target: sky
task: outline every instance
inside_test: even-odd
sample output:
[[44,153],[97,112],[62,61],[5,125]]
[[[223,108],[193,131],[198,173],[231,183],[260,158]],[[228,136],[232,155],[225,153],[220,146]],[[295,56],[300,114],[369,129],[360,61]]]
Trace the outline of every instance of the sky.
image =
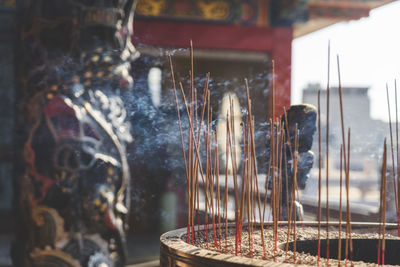
[[398,79],[398,102],[400,107],[400,1],[396,1],[371,11],[369,17],[354,21],[339,23],[296,39],[292,42],[292,104],[302,103],[302,90],[310,83],[319,83],[326,89],[327,79],[328,44],[330,40],[331,60],[330,82],[332,86],[338,86],[337,63],[336,57],[339,54],[342,86],[370,87],[369,94],[371,101],[371,118],[388,121],[386,95],[386,83],[388,83],[391,99],[391,105],[394,106],[394,80]]

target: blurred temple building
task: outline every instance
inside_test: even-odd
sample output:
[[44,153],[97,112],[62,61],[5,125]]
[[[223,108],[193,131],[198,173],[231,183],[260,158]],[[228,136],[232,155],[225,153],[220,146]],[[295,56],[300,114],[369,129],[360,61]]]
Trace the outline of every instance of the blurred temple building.
[[[175,65],[178,73],[187,76],[189,68],[188,48],[191,39],[195,48],[195,74],[200,77],[204,77],[207,72],[211,72],[212,82],[219,84],[229,83],[229,87],[222,90],[234,90],[243,87],[243,79],[248,78],[252,89],[252,81],[263,79],[262,90],[252,91],[256,120],[264,120],[268,111],[269,92],[271,76],[271,61],[275,60],[275,108],[276,114],[282,114],[284,106],[288,107],[290,103],[291,57],[291,43],[293,39],[310,33],[338,22],[359,19],[363,17],[368,17],[370,10],[393,1],[381,0],[368,1],[356,0],[301,0],[250,0],[246,1],[236,0],[220,0],[216,1],[208,0],[193,1],[187,0],[138,0],[136,11],[134,27],[134,41],[143,56],[157,57],[157,53],[148,47],[170,49],[177,49]],[[164,73],[168,71],[168,66],[164,64],[157,65]],[[163,92],[161,99],[165,97],[167,92]],[[168,84],[168,79],[164,79],[164,83]]]
[[[190,64],[188,44],[193,40],[195,85],[201,96],[206,74],[210,72],[210,85],[213,117],[217,118],[222,105],[222,99],[229,92],[237,95],[241,107],[245,102],[244,78],[248,78],[256,130],[256,147],[260,172],[266,171],[261,167],[265,166],[265,123],[271,114],[270,96],[272,65],[273,59],[275,70],[275,115],[283,114],[283,107],[290,107],[291,61],[291,45],[293,39],[342,21],[356,20],[367,16],[372,9],[392,1],[336,0],[311,0],[307,1],[291,0],[220,0],[216,1],[206,0],[195,1],[185,0],[139,0],[136,9],[133,40],[137,48],[141,53],[141,57],[134,65],[133,69],[142,71],[143,79],[147,84],[146,71],[159,74],[159,86],[149,86],[159,89],[150,91],[157,92],[156,102],[159,110],[170,110],[173,117],[174,104],[167,52],[172,52],[176,77],[188,89]],[[167,151],[177,151],[169,145]],[[173,157],[181,157],[178,151]],[[177,220],[178,225],[181,220]]]

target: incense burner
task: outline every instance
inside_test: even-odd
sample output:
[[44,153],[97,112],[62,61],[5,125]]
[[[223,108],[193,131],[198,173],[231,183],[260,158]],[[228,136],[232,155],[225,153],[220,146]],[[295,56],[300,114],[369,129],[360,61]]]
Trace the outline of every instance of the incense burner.
[[[240,256],[235,256],[234,248],[234,243],[228,241],[228,247],[232,253],[224,253],[225,247],[224,235],[222,233],[221,244],[221,251],[213,247],[213,235],[211,230],[209,236],[209,249],[206,249],[204,234],[206,226],[199,227],[198,238],[194,244],[188,244],[186,241],[187,229],[183,228],[166,233],[160,237],[161,244],[160,251],[160,266],[277,266],[293,266],[293,257],[294,243],[292,239],[288,244],[288,251],[291,252],[291,257],[285,258],[286,242],[277,242],[274,261],[274,254],[275,246],[272,241],[266,240],[266,249],[271,258],[263,260],[263,251],[253,251],[253,257],[249,258],[249,250],[243,249],[237,254]],[[378,238],[378,234],[379,224],[373,223],[355,223],[351,223],[352,231],[352,243],[353,247],[352,262],[355,266],[377,266],[378,258],[378,247],[382,237]],[[318,251],[318,239],[316,236],[318,226],[318,222],[305,222],[297,224],[296,230],[298,238],[296,242],[296,266],[316,266]],[[386,224],[385,228],[386,232],[386,237],[385,264],[396,265],[400,263],[400,258],[396,249],[400,243],[400,239],[397,236],[397,224]],[[337,265],[338,249],[338,222],[330,223],[330,265]],[[327,228],[325,222],[321,222],[321,243],[320,250],[321,256],[320,265],[326,264],[326,234],[323,230]],[[346,238],[341,238],[341,252],[342,264],[345,264],[345,258]],[[264,232],[266,237],[273,235],[272,230],[272,223],[264,223]],[[228,238],[235,239],[235,224],[228,224]],[[288,226],[287,222],[279,222],[281,230]],[[342,237],[345,235],[346,224],[342,224]],[[310,229],[308,233],[302,233],[303,229]],[[283,239],[286,240],[286,232],[284,229],[283,234]],[[254,229],[260,229],[258,223]],[[244,225],[242,229],[246,230],[247,225]],[[209,229],[213,229],[210,224]]]

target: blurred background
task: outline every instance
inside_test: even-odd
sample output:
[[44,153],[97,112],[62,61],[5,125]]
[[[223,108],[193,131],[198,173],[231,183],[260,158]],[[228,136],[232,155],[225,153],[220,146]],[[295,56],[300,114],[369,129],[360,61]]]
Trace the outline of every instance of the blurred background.
[[[322,89],[322,123],[324,132],[328,53],[328,41],[331,46],[331,82],[332,90],[330,148],[330,164],[322,167],[331,169],[331,215],[334,220],[338,212],[338,197],[335,193],[338,187],[339,149],[341,137],[337,88],[338,84],[336,54],[340,59],[344,102],[345,124],[352,127],[351,195],[352,219],[362,221],[377,221],[379,202],[379,170],[383,139],[389,136],[388,113],[386,99],[386,83],[388,83],[393,118],[395,104],[394,83],[400,69],[400,37],[397,33],[400,23],[400,2],[383,0],[198,0],[137,0],[132,40],[141,55],[132,65],[132,73],[135,83],[134,90],[124,93],[124,100],[130,119],[134,140],[127,149],[132,179],[132,198],[129,239],[129,263],[134,266],[158,266],[159,237],[163,232],[185,226],[186,210],[184,167],[167,53],[172,55],[176,77],[184,86],[188,86],[190,65],[189,42],[193,39],[195,84],[200,96],[205,81],[206,73],[210,72],[211,103],[215,124],[224,117],[221,108],[225,94],[235,95],[240,110],[245,103],[244,78],[248,78],[255,119],[257,160],[260,174],[265,173],[265,151],[266,121],[271,112],[272,59],[275,63],[275,114],[279,115],[292,104],[303,103],[317,104],[317,90]],[[14,123],[18,115],[15,111],[18,103],[14,79],[16,29],[15,0],[0,0],[0,136],[0,266],[11,266],[9,254],[13,228],[12,215],[14,158]],[[305,210],[305,220],[315,220],[316,209],[317,171],[314,167],[305,189],[299,193]],[[394,219],[393,204],[387,219]],[[187,128],[187,121],[183,119],[183,126]],[[312,148],[316,155],[317,144]]]

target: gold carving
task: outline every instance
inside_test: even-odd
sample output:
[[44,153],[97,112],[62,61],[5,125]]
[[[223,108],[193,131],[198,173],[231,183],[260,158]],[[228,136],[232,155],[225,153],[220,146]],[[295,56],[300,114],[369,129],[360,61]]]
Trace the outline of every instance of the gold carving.
[[219,20],[228,18],[229,14],[229,6],[227,2],[223,1],[209,1],[202,0],[198,1],[198,7],[201,12],[203,17],[207,19],[215,20]]
[[138,0],[136,11],[138,14],[148,16],[157,16],[161,14],[164,10],[166,6],[166,0]]

